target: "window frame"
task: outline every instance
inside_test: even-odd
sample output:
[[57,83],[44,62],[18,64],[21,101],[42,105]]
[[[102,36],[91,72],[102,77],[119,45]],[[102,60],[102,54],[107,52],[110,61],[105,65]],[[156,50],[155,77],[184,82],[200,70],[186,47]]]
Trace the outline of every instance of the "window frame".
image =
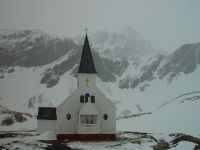
[[79,124],[82,125],[86,125],[84,126],[91,125],[98,125],[98,117],[99,119],[98,115],[94,114],[96,115],[92,115],[82,114],[79,116]]
[[91,103],[95,103],[95,96],[93,94],[91,97]]
[[80,103],[85,103],[84,96],[85,95],[80,95]]

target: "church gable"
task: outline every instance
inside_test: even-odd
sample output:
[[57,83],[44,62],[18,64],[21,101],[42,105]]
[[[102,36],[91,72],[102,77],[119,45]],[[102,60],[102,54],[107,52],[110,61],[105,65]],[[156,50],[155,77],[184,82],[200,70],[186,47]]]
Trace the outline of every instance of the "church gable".
[[114,104],[113,104],[111,100],[109,100],[96,86],[94,89],[90,89],[93,94],[98,98],[96,98],[99,102],[100,100],[103,105],[108,105],[109,107],[114,109],[115,111],[116,109],[116,108]]
[[[64,111],[68,111],[65,108],[69,107],[75,111],[80,109],[84,104],[89,103],[96,103],[96,96],[94,92],[89,89],[82,89],[78,88],[78,89],[62,102],[57,108],[57,112],[61,112],[62,109],[62,113]],[[73,106],[75,107],[70,107]]]

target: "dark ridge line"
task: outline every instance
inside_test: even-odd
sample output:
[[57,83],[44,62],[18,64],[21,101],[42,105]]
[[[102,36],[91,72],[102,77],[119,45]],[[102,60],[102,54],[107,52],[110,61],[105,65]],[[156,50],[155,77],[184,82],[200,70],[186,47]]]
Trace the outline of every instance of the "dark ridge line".
[[192,92],[187,93],[183,94],[182,94],[179,96],[169,101],[165,102],[156,108],[151,112],[153,112],[160,109],[161,108],[170,103],[184,96],[190,95],[193,94],[200,93],[200,91],[194,91]]

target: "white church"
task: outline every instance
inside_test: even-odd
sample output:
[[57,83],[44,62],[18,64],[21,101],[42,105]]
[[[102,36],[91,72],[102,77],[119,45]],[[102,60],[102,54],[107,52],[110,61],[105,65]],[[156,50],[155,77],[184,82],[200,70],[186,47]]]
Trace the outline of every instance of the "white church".
[[39,107],[38,116],[37,118],[38,122],[37,130],[39,134],[43,133],[46,131],[53,130],[57,135],[57,140],[107,140],[116,140],[116,108],[110,100],[106,98],[100,90],[96,86],[96,80],[97,74],[93,60],[92,54],[89,43],[87,33],[86,34],[79,68],[78,73],[77,81],[78,85],[77,89],[56,108],[50,107]]

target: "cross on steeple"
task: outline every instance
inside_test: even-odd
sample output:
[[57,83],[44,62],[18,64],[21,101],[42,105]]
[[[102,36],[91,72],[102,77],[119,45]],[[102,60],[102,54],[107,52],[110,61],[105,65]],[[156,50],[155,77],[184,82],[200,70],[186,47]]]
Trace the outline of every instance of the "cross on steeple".
[[85,80],[87,87],[88,87],[90,80],[88,78]]
[[89,30],[87,27],[87,25],[85,29],[84,29],[86,32],[87,35],[87,31]]

